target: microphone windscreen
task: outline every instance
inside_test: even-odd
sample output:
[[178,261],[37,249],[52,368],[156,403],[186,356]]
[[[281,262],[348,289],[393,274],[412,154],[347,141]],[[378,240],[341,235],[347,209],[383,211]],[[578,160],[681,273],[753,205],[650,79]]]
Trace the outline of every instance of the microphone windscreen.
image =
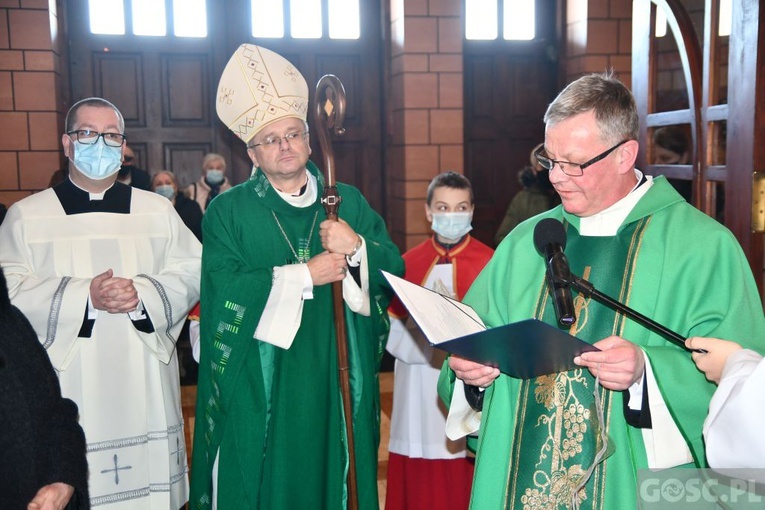
[[567,238],[564,226],[560,221],[552,218],[546,218],[537,223],[534,232],[534,244],[537,250],[540,254],[544,254],[545,247],[551,243],[561,245],[561,250],[565,250]]

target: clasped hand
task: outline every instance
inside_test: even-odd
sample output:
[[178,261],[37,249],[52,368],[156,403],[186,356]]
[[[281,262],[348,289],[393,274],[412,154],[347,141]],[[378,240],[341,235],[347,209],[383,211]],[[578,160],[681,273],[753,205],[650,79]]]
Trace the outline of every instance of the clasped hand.
[[96,309],[106,311],[113,314],[120,313],[128,313],[134,311],[138,305],[139,301],[138,294],[132,279],[117,277],[113,277],[113,271],[110,269],[93,278],[90,285],[90,295],[91,301]]

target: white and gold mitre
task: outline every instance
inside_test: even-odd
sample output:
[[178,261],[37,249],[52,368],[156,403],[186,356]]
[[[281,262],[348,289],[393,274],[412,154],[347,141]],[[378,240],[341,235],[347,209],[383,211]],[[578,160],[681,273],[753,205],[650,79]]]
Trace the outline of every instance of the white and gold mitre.
[[306,121],[309,93],[307,83],[296,67],[280,55],[265,48],[251,44],[242,44],[231,57],[223,72],[218,85],[216,107],[218,116],[227,127],[247,144],[257,132],[270,123],[283,118],[294,117]]

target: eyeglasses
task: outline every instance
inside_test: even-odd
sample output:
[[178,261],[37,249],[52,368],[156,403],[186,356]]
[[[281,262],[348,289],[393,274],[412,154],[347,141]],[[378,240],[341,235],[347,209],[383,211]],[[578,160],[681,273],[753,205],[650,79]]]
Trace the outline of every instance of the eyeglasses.
[[281,147],[281,141],[284,140],[290,147],[294,141],[301,140],[305,140],[306,135],[308,135],[309,131],[302,131],[298,132],[289,133],[282,137],[274,136],[270,136],[264,139],[259,143],[253,144],[247,147],[251,149],[260,146],[262,146],[267,149]]
[[584,169],[604,159],[612,152],[630,140],[624,140],[584,163],[580,164],[570,162],[551,159],[543,155],[544,151],[544,146],[540,147],[534,154],[535,158],[545,170],[552,171],[553,167],[557,164],[563,173],[570,176],[582,176]]
[[126,135],[119,133],[100,133],[90,130],[74,130],[66,133],[71,136],[75,135],[77,141],[83,144],[92,145],[97,143],[99,137],[101,137],[106,145],[112,147],[121,147],[124,143],[126,139]]

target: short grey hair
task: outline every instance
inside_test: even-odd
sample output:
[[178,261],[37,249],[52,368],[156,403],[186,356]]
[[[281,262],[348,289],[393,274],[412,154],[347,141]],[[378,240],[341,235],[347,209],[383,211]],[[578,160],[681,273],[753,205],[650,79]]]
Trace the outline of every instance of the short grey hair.
[[601,74],[592,74],[586,75],[569,84],[555,99],[549,106],[544,116],[544,121],[547,127],[553,126],[560,122],[580,114],[593,111],[600,130],[600,136],[604,143],[617,143],[623,140],[637,140],[639,132],[639,121],[636,104],[633,95],[627,87],[613,76],[612,71]]
[[225,158],[221,154],[215,153],[207,153],[204,157],[202,163],[202,168],[204,169],[210,163],[214,161],[218,161],[218,160],[222,161],[224,170],[226,169],[227,165]]

